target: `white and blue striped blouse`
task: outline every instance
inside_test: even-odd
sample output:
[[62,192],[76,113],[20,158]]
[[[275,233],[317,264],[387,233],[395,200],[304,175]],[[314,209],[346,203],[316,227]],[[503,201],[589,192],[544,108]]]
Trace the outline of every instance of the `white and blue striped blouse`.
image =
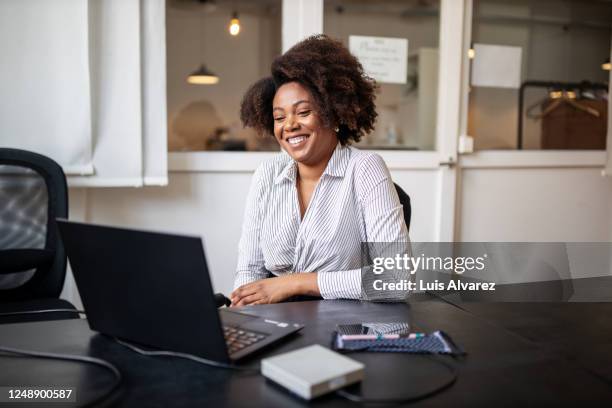
[[318,272],[318,286],[323,299],[363,299],[361,267],[361,242],[409,242],[407,229],[403,216],[403,211],[388,170],[382,158],[377,154],[338,144],[312,195],[303,219],[301,219],[296,184],[297,164],[289,155],[283,152],[273,159],[263,163],[255,172],[247,199],[234,286],[235,288],[260,279],[292,273]]

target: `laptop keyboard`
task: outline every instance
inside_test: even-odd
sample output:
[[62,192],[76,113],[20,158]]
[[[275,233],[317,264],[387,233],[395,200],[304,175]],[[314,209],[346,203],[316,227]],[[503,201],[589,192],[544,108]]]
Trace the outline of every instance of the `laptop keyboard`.
[[228,348],[229,354],[233,354],[266,338],[267,336],[261,333],[246,330],[239,328],[228,326],[224,326],[224,335],[226,343]]

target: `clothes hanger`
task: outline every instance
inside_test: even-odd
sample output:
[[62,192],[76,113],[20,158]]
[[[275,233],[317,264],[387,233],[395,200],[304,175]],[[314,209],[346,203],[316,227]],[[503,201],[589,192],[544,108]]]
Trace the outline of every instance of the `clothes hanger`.
[[550,98],[551,97],[547,96],[540,99],[536,102],[529,106],[526,111],[526,116],[533,119],[537,119],[538,118],[540,114],[538,113],[534,113],[534,110],[539,109],[544,102],[550,99]]
[[[551,91],[552,96],[555,100],[549,105],[539,114],[533,114],[532,111],[539,104],[534,104],[529,107],[527,111],[527,116],[536,119],[540,119],[547,116],[559,107],[562,103],[567,103],[579,110],[583,111],[596,117],[600,116],[599,111],[589,106],[579,103],[576,99],[576,93],[573,91]],[[543,99],[540,103],[551,98],[549,94],[549,97]]]
[[[539,119],[547,115],[555,109],[561,104],[561,99],[563,95],[563,91],[557,91],[549,89],[547,92],[549,94],[528,107],[526,112],[526,116],[533,119]],[[553,98],[553,102],[546,107],[542,112],[541,108],[542,104],[547,101],[551,100]],[[537,109],[541,111],[538,113],[533,112]]]
[[600,112],[597,110],[589,106],[580,103],[573,99],[568,99],[565,101],[577,109],[588,113],[596,117],[600,117]]

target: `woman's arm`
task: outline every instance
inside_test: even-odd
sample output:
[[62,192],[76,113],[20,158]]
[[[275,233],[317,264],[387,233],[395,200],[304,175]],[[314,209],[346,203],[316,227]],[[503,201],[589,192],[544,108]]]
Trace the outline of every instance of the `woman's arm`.
[[[408,234],[401,205],[387,166],[379,155],[370,154],[360,165],[355,176],[357,193],[362,209],[366,230],[366,238],[369,245],[370,258],[406,253],[410,255],[410,246]],[[409,271],[392,271],[385,276],[372,274],[371,268],[366,267],[353,270],[325,272],[318,273],[318,284],[322,297],[326,299],[342,298],[347,299],[378,300],[389,300],[393,301],[404,300],[407,294],[403,292],[373,291],[373,282],[378,279],[383,279],[390,282],[397,282],[404,279],[409,279]]]
[[263,220],[263,211],[265,187],[263,177],[265,172],[262,165],[254,173],[247,198],[243,221],[241,237],[239,243],[238,262],[234,282],[234,289],[249,283],[269,277],[270,273],[265,269],[263,256],[260,245],[260,239],[261,227]]
[[298,273],[259,280],[242,286],[235,289],[231,295],[232,306],[237,306],[276,303],[283,301],[293,296],[299,295],[320,296],[317,280],[317,273]]
[[241,306],[251,304],[274,303],[282,301],[292,296],[300,294],[306,294],[314,296],[319,296],[315,273],[294,274],[277,277],[271,277],[271,273],[265,269],[264,260],[260,244],[260,237],[263,219],[263,210],[265,203],[266,182],[264,178],[265,173],[264,164],[258,168],[254,174],[250,190],[248,195],[239,247],[238,264],[234,284],[234,289],[230,296],[233,306]]

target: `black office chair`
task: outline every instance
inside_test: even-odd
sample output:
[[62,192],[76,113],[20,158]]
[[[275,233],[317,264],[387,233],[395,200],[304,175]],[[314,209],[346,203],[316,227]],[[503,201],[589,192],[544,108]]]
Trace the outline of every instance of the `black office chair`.
[[32,152],[16,149],[0,148],[0,323],[78,318],[78,314],[70,312],[40,313],[23,314],[23,312],[53,309],[69,309],[76,310],[72,304],[59,298],[64,282],[66,270],[66,255],[58,234],[55,217],[68,218],[68,195],[65,175],[61,167],[49,158]]
[[403,208],[404,218],[408,232],[410,228],[411,216],[411,203],[409,195],[398,185],[394,183],[395,188],[399,198],[400,203],[402,204]]

